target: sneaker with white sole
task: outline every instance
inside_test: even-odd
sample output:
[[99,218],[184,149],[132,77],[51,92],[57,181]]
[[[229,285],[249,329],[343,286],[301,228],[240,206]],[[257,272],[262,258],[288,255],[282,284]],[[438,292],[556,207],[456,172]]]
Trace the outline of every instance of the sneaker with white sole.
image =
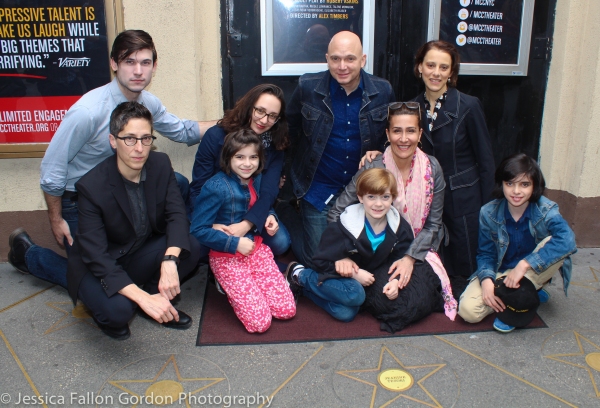
[[515,328],[515,326],[511,326],[502,322],[500,319],[496,318],[493,324],[493,328],[498,331],[503,333],[507,333],[512,332]]

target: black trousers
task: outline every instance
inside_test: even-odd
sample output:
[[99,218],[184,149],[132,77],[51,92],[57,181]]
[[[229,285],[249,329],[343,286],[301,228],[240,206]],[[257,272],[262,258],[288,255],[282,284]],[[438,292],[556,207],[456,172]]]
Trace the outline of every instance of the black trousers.
[[[117,292],[114,296],[108,297],[98,278],[88,271],[82,279],[78,293],[78,297],[92,313],[94,317],[99,323],[113,327],[123,327],[133,318],[137,308],[137,304]],[[141,287],[150,294],[158,294],[158,283],[160,279],[160,268],[167,246],[166,235],[157,235],[147,239],[143,246],[133,253],[118,260],[120,264],[135,284]],[[197,269],[200,255],[200,243],[190,234],[190,241],[191,251],[180,257],[180,263],[178,267],[178,271],[180,282],[187,276]]]
[[447,228],[449,235],[449,246],[440,245],[440,255],[442,255],[443,262],[448,274],[452,276],[461,276],[467,278],[476,271],[477,267],[476,259],[478,244],[479,216],[479,210],[459,217],[454,217],[444,214],[443,221]]

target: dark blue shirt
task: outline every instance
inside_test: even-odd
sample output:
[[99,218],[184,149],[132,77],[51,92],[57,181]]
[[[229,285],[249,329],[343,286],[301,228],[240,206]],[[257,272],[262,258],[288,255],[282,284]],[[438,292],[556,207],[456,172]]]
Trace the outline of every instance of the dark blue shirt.
[[304,199],[320,211],[324,209],[329,199],[350,182],[356,172],[361,153],[361,141],[359,121],[359,115],[362,104],[363,84],[362,73],[361,80],[357,89],[348,95],[343,87],[332,77],[330,81],[330,92],[334,121],[332,129],[322,156],[320,160],[312,183]]
[[509,242],[508,247],[499,270],[503,271],[514,268],[518,263],[528,255],[532,253],[536,246],[534,238],[529,229],[529,221],[531,218],[530,206],[528,206],[519,220],[515,221],[509,211],[509,205],[505,206],[505,223],[509,238]]

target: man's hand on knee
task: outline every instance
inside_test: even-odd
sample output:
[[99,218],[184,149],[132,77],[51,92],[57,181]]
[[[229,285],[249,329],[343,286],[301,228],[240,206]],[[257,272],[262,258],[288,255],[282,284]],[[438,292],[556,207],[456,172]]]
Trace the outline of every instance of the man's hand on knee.
[[160,294],[166,298],[167,300],[171,300],[180,293],[180,284],[176,262],[171,260],[167,261],[163,261],[161,265],[161,270],[160,279],[158,285],[158,289]]

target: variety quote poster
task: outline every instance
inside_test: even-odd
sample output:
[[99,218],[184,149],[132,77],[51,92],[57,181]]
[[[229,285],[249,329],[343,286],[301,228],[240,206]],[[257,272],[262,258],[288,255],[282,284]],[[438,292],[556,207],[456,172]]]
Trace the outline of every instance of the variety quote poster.
[[0,144],[15,143],[44,143],[49,142],[69,107],[85,93],[110,81],[104,0],[51,0],[47,1],[31,0],[3,0],[0,9]]

